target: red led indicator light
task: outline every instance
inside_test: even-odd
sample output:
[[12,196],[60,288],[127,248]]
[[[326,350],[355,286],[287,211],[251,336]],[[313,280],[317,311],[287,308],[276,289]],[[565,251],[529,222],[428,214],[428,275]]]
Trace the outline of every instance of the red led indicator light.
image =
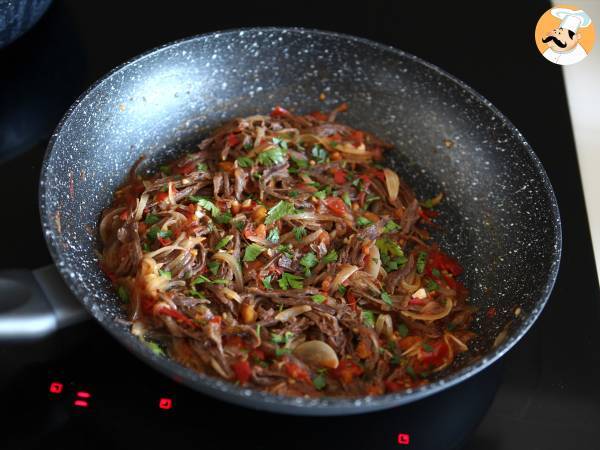
[[408,445],[410,442],[410,435],[406,433],[399,433],[398,436],[398,444],[403,445]]
[[59,382],[53,382],[50,384],[49,391],[49,392],[55,394],[59,394],[62,392],[63,388],[63,384]]
[[91,396],[91,394],[87,392],[83,391],[79,391],[76,393],[77,397],[82,398],[90,398]]
[[75,405],[73,406],[83,407],[87,408],[88,406],[88,402],[84,400],[75,400],[73,404]]
[[159,402],[159,408],[164,410],[168,410],[172,408],[172,400],[169,398],[161,398]]

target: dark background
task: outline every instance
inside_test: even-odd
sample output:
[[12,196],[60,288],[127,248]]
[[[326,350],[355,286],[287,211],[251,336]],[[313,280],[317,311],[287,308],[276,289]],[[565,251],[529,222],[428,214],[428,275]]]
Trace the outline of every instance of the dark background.
[[260,25],[299,26],[344,32],[392,45],[434,63],[467,83],[495,104],[522,132],[540,158],[555,189],[563,222],[564,246],[561,268],[555,290],[543,314],[529,333],[505,359],[503,381],[492,406],[468,444],[467,449],[519,449],[600,448],[600,342],[597,331],[600,323],[599,293],[561,69],[545,60],[538,52],[533,39],[535,23],[550,4],[538,1],[482,2],[465,5],[452,2],[411,3],[375,0],[361,4],[314,2],[192,2],[188,1],[144,2],[56,0],[40,23],[28,34],[0,53],[0,189],[10,205],[10,214],[5,207],[0,225],[3,241],[0,268],[21,267],[34,268],[51,262],[40,230],[37,209],[37,187],[40,165],[48,137],[69,105],[86,87],[117,65],[142,52],[166,42],[209,31]]

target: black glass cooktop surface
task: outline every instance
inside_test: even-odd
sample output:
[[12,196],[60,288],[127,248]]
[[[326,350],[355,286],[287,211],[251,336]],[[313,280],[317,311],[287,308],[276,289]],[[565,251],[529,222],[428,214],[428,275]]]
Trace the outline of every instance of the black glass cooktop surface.
[[179,448],[243,448],[252,449],[299,448],[389,449],[398,448],[451,449],[600,449],[600,298],[561,70],[543,59],[533,45],[533,31],[538,18],[550,5],[544,2],[502,2],[502,9],[520,11],[507,17],[493,12],[491,6],[470,7],[445,4],[410,6],[374,0],[360,8],[346,4],[293,4],[290,8],[279,3],[232,4],[170,1],[156,5],[109,1],[98,2],[56,1],[42,20],[32,31],[0,53],[0,190],[5,196],[0,232],[3,237],[0,269],[35,268],[51,263],[41,231],[37,206],[37,186],[41,161],[48,138],[67,107],[92,82],[117,65],[143,51],[166,42],[207,31],[254,25],[304,26],[351,33],[396,46],[442,67],[482,93],[514,122],[538,154],[555,188],[563,220],[564,248],[559,278],[545,311],[526,337],[499,363],[462,384],[433,397],[389,411],[341,418],[312,418],[271,415],[226,404],[194,392],[151,370],[120,346],[93,321],[74,326],[43,340],[23,343],[0,343],[0,392],[3,408],[1,449],[81,448],[153,448],[161,444]]

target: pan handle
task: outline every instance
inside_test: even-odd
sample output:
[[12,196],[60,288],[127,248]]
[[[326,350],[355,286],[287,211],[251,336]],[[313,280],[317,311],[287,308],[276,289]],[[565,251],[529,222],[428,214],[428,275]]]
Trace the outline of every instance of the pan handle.
[[89,315],[65,284],[54,265],[49,265],[33,271],[27,270],[14,270],[0,271],[0,341],[30,340],[42,338],[51,334],[60,329],[88,319]]

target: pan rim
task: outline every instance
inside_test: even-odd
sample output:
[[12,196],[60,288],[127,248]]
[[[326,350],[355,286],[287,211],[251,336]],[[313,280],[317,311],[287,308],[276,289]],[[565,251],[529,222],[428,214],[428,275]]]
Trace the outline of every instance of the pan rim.
[[[46,244],[59,272],[71,290],[88,311],[109,333],[134,354],[164,374],[193,389],[230,402],[256,409],[289,414],[304,415],[349,415],[385,409],[413,402],[435,394],[460,383],[479,373],[497,361],[516,345],[537,320],[548,301],[558,274],[562,250],[562,229],[559,210],[555,194],[548,176],[537,155],[513,123],[486,98],[462,81],[437,66],[411,54],[391,46],[364,38],[337,32],[299,27],[246,27],[209,32],[173,41],[149,50],[124,62],[100,78],[81,94],[64,115],[50,138],[42,164],[39,189],[39,211]],[[278,396],[255,389],[241,388],[227,381],[195,372],[169,359],[158,357],[140,343],[133,341],[134,335],[125,336],[111,319],[104,320],[82,299],[90,295],[73,280],[72,275],[75,271],[62,260],[62,250],[52,224],[55,208],[46,203],[48,186],[45,182],[55,147],[63,129],[83,101],[105,82],[131,65],[159,53],[196,40],[214,39],[224,35],[234,35],[243,32],[253,33],[264,32],[294,33],[319,35],[357,43],[412,61],[447,79],[489,109],[512,136],[518,139],[538,176],[550,206],[549,212],[552,222],[552,237],[554,241],[551,266],[540,296],[533,310],[519,325],[511,336],[479,360],[455,371],[440,379],[421,387],[375,397],[341,398],[327,397],[315,399]]]

